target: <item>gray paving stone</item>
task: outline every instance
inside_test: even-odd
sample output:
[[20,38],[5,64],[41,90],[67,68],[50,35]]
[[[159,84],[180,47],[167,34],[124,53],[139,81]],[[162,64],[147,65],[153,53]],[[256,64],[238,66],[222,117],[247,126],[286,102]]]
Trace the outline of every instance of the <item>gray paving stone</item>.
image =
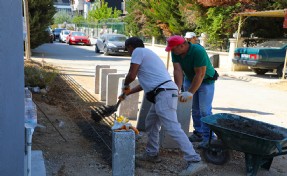
[[99,88],[100,99],[101,101],[105,101],[106,100],[107,86],[107,78],[108,74],[112,73],[116,73],[117,71],[117,69],[104,68],[100,68],[99,74],[100,76],[100,85],[99,83],[100,87],[99,85],[100,89]]
[[[130,95],[122,102],[121,103],[118,109],[117,114],[118,115],[122,115],[129,118],[129,119],[133,120],[137,120],[138,107],[139,99],[139,93],[135,93],[135,94]],[[119,84],[118,88],[119,88],[118,92],[119,94],[117,95],[120,95],[122,86],[124,85],[124,82],[125,78],[120,78],[119,80]],[[130,84],[131,88],[132,88],[138,85],[138,80],[135,80]]]
[[108,65],[96,65],[95,70],[95,94],[99,94],[100,79],[100,77],[99,72],[100,74],[100,68],[110,68],[110,66]]
[[119,94],[122,92],[118,93],[119,78],[124,78],[125,76],[125,74],[111,73],[109,75],[108,73],[107,82],[107,88],[106,101],[106,105],[113,105],[117,103],[118,99],[118,94]]
[[113,130],[112,137],[112,176],[134,176],[135,174],[135,133],[132,131],[114,132]]

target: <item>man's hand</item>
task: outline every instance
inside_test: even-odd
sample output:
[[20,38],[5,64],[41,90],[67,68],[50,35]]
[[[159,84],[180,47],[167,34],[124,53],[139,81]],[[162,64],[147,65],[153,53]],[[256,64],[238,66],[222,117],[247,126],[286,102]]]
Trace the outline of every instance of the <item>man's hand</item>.
[[122,94],[126,95],[130,95],[128,94],[132,91],[131,90],[129,85],[124,85],[122,88]]
[[183,92],[179,95],[179,101],[182,102],[186,102],[191,99],[192,99],[193,95],[193,94],[187,91]]
[[122,94],[117,98],[122,101],[126,99],[125,98],[128,96],[126,94]]

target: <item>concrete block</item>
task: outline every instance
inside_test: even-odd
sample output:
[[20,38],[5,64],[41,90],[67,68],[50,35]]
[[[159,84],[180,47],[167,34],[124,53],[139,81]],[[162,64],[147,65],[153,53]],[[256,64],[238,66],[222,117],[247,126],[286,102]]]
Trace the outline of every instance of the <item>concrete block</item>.
[[[135,94],[130,95],[122,102],[121,103],[118,109],[117,114],[118,115],[122,115],[129,118],[129,119],[133,120],[137,120],[138,107],[139,99],[139,93],[135,93]],[[124,84],[124,82],[125,78],[120,78],[119,81],[118,92],[120,96],[121,93],[121,89]],[[135,80],[130,84],[131,88],[132,88],[138,85],[138,80]]]
[[152,104],[152,103],[148,101],[145,97],[145,96],[144,94],[143,98],[139,112],[139,114],[137,124],[137,129],[141,131],[145,131],[145,120],[148,113]]
[[113,130],[112,137],[112,176],[134,176],[135,174],[135,133],[132,131],[114,132]]
[[219,54],[213,54],[213,55],[209,57],[210,61],[212,64],[214,68],[219,68]]
[[100,79],[100,74],[99,76],[100,70],[100,68],[110,68],[110,66],[108,65],[96,65],[95,72],[95,94],[99,94]]
[[100,68],[99,74],[100,76],[100,85],[99,83],[100,87],[99,85],[100,89],[99,88],[100,99],[101,101],[105,101],[106,100],[107,84],[107,75],[111,73],[116,73],[117,71],[117,69],[104,68]]
[[[188,134],[189,136],[189,129],[191,117],[192,101],[192,100],[189,101],[184,103],[182,102],[178,102],[177,111],[177,115],[178,121],[181,125],[181,127],[187,136]],[[166,148],[179,148],[178,144],[167,134],[166,130],[162,127],[160,133],[160,143],[161,147]]]
[[118,93],[119,86],[118,82],[119,84],[119,78],[124,78],[125,76],[125,74],[111,73],[109,75],[108,73],[107,80],[107,88],[106,101],[106,105],[115,105],[117,103],[118,99],[118,94],[122,93],[120,92]]
[[46,176],[46,172],[44,160],[42,151],[40,150],[33,150],[31,154],[31,161],[32,163],[31,168],[32,166],[31,171],[31,176]]

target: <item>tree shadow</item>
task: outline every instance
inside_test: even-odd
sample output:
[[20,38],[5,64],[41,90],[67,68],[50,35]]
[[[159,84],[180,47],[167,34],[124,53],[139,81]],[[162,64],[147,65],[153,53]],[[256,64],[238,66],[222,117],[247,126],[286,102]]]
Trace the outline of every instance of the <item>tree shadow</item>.
[[215,110],[228,111],[228,112],[240,114],[241,113],[252,113],[262,115],[273,115],[273,113],[271,113],[259,111],[246,109],[234,108],[229,107],[229,108],[216,107],[212,108]]

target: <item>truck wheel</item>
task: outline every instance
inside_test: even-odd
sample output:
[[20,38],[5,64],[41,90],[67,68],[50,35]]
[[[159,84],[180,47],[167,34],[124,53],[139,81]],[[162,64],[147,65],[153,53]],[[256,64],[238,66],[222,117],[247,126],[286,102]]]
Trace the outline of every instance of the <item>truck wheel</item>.
[[101,51],[99,49],[96,43],[95,48],[95,52],[98,53]]
[[269,71],[268,69],[264,69],[254,68],[253,70],[256,74],[261,75],[263,75]]
[[106,46],[104,46],[103,52],[104,50],[104,55],[109,55],[108,50]]
[[282,75],[283,69],[283,64],[277,67],[277,71],[276,72],[278,77],[282,77],[283,73]]

